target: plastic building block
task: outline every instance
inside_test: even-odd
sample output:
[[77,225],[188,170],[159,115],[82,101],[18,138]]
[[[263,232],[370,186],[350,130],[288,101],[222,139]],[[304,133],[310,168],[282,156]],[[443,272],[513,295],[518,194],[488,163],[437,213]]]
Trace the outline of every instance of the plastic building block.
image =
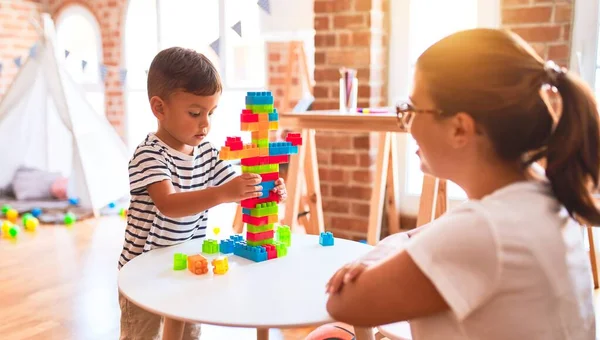
[[269,130],[274,131],[279,129],[279,122],[269,122]]
[[287,255],[287,245],[279,242],[274,242],[277,252],[277,257],[282,257]]
[[238,242],[243,242],[244,240],[242,235],[231,235],[230,238],[234,243],[234,244]]
[[221,240],[219,246],[219,252],[224,254],[228,254],[233,253],[234,243],[235,242],[231,239],[227,239],[225,240]]
[[258,122],[259,118],[259,116],[258,115],[253,113],[252,110],[244,109],[241,114],[240,117],[240,121],[241,123],[246,122],[250,123],[251,122]]
[[261,126],[259,126],[259,130],[257,131],[252,131],[251,134],[251,139],[253,140],[264,139],[268,139],[269,135],[269,130],[267,125],[267,129],[261,129]]
[[259,105],[272,104],[274,103],[274,99],[271,92],[269,91],[263,91],[261,92],[248,92],[246,98],[246,104],[249,105]]
[[268,217],[269,216],[259,217],[255,217],[248,215],[242,215],[242,219],[244,223],[252,224],[255,225],[260,226],[264,225],[269,224]]
[[247,240],[246,243],[250,246],[261,246],[274,243],[274,239],[272,238],[270,238],[268,239],[256,241]]
[[276,164],[289,163],[289,155],[281,155],[277,156],[269,156],[269,164]]
[[300,134],[301,133],[288,133],[286,137],[286,141],[291,143],[294,146],[302,145],[302,138]]
[[275,173],[270,173],[260,174],[262,181],[277,181],[275,180],[279,179],[279,173],[273,172]]
[[272,239],[274,234],[274,230],[270,230],[266,231],[257,233],[247,232],[247,241],[262,241],[268,239]]
[[244,166],[252,166],[265,165],[270,164],[269,161],[269,157],[264,157],[258,156],[260,157],[242,158],[240,163]]
[[242,257],[250,260],[256,262],[261,262],[267,260],[267,255],[266,250],[262,247],[251,246],[246,244],[246,242],[239,242],[235,244],[234,251],[234,255]]
[[213,273],[221,275],[225,274],[228,270],[228,258],[226,257],[219,257],[215,259],[210,263],[213,265]]
[[268,244],[261,247],[265,248],[265,250],[267,254],[267,259],[270,260],[276,258],[277,258],[277,251],[276,247],[272,244]]
[[278,202],[280,196],[273,192],[269,192],[269,197],[263,199],[259,198],[252,198],[244,200],[241,201],[241,207],[246,208],[250,209],[255,208],[257,204],[275,201]]
[[258,123],[256,122],[249,123],[245,122],[242,122],[240,128],[241,131],[258,131]]
[[268,148],[269,144],[269,142],[268,138],[263,138],[265,139],[253,139],[252,142],[255,145],[260,148]]
[[[266,203],[261,203],[257,205],[254,209],[247,209],[248,211],[247,215],[250,215],[256,217],[261,217],[271,215],[277,215],[278,213],[278,205],[274,202],[268,202]],[[242,208],[245,209],[247,208]]]
[[219,252],[219,246],[217,240],[210,239],[206,239],[203,243],[202,248],[202,252],[208,254],[214,254]]
[[268,224],[260,226],[257,226],[252,224],[248,224],[246,225],[247,229],[247,232],[252,233],[257,233],[264,232],[270,230],[274,230],[274,224]]
[[206,258],[199,254],[197,255],[192,255],[187,257],[187,264],[189,271],[193,273],[193,274],[200,275],[208,273],[208,262]]
[[20,229],[18,226],[9,221],[4,221],[1,226],[1,231],[4,238],[10,238],[14,239],[18,236]]
[[247,104],[246,107],[246,109],[248,109],[252,110],[253,113],[258,114],[267,114],[273,111],[274,108],[272,104],[258,105],[254,104],[256,105]]
[[245,173],[252,173],[259,174],[277,172],[279,171],[279,165],[277,164],[266,164],[268,165],[248,166],[243,166],[242,164],[242,172]]
[[176,253],[174,254],[174,258],[173,269],[176,270],[183,270],[187,268],[187,255],[182,253]]
[[333,246],[334,244],[334,238],[332,233],[330,232],[321,232],[320,235],[319,240],[319,244],[323,246]]
[[256,114],[258,117],[258,122],[269,122],[269,115],[267,114]]
[[274,109],[273,112],[269,113],[268,116],[268,120],[272,122],[278,122],[279,118],[279,116],[276,109]]
[[277,241],[287,246],[287,247],[291,246],[291,231],[289,226],[285,225],[277,227],[276,236]]
[[232,152],[233,151],[242,150],[243,148],[243,142],[242,142],[240,137],[227,137],[226,141],[225,146],[228,146]]

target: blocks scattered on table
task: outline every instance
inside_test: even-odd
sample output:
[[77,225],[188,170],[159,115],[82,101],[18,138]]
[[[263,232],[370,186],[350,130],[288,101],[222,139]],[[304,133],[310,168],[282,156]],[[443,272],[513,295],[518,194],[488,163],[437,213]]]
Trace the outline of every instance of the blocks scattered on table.
[[333,246],[334,244],[334,238],[332,233],[330,232],[321,232],[320,235],[319,240],[319,244],[323,246]]
[[261,262],[267,260],[267,254],[265,249],[261,246],[253,246],[249,245],[245,242],[237,242],[234,247],[234,255],[242,257],[255,262]]
[[231,239],[227,239],[225,240],[221,240],[219,244],[219,252],[224,254],[228,254],[233,253],[234,243],[235,242]]
[[205,239],[202,246],[202,253],[209,254],[214,254],[219,252],[219,245],[217,241],[218,240],[209,239]]
[[206,258],[199,254],[195,255],[192,255],[187,257],[187,262],[189,271],[196,275],[200,275],[208,273],[208,262]]
[[186,254],[180,253],[175,253],[174,256],[173,269],[176,270],[185,270],[187,267],[187,260],[188,256]]
[[228,264],[228,257],[219,257],[215,259],[214,258],[212,262],[211,263],[213,267],[213,273],[216,274],[222,275],[226,273],[229,269]]

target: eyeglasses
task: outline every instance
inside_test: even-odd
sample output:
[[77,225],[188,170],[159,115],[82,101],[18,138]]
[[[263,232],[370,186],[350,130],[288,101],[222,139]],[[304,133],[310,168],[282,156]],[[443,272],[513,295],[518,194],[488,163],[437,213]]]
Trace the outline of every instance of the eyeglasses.
[[433,114],[440,115],[444,113],[442,110],[430,109],[418,109],[413,106],[410,102],[401,102],[396,105],[397,124],[401,128],[405,129],[409,129],[412,123],[415,114]]

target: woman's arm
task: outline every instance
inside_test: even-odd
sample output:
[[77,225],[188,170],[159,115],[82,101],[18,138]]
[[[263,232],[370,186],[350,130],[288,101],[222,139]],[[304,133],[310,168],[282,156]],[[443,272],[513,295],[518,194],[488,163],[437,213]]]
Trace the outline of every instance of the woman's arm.
[[330,295],[327,305],[327,310],[334,319],[356,326],[365,327],[371,327],[420,317],[447,310],[448,306],[429,279],[424,275],[405,250],[400,252],[386,260],[368,268],[352,283],[344,285],[340,292]]

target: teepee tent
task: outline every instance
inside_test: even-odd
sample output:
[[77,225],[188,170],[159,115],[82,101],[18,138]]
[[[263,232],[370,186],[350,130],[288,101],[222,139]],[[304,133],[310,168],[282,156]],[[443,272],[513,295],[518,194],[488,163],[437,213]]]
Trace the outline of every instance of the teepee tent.
[[43,31],[38,28],[40,35],[35,54],[30,56],[19,72],[0,103],[0,188],[8,185],[19,167],[35,168],[41,170],[60,173],[69,178],[68,196],[79,199],[81,207],[93,209],[95,215],[106,205],[128,195],[128,150],[121,139],[107,119],[95,111],[86,99],[82,88],[72,80],[57,54],[54,44],[54,26],[50,16],[43,14]]

